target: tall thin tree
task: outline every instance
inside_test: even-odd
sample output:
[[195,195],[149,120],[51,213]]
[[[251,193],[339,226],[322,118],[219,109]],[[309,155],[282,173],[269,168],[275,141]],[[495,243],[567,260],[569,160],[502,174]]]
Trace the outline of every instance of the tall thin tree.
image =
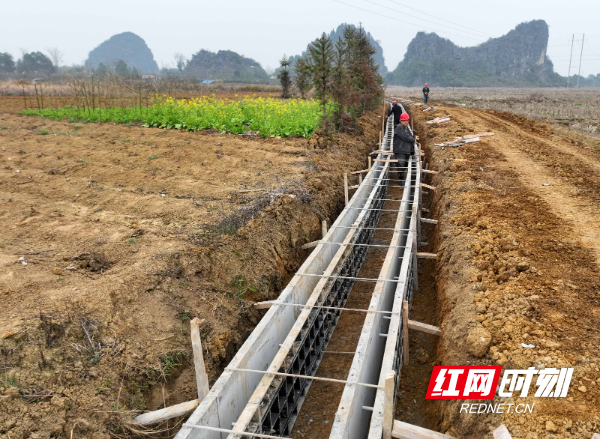
[[316,98],[321,101],[323,110],[323,128],[326,129],[327,121],[326,106],[331,97],[332,84],[333,61],[334,57],[333,45],[329,37],[324,32],[321,37],[312,42],[309,47],[309,53],[312,60],[312,80],[315,90]]
[[292,83],[290,75],[288,68],[290,64],[289,58],[284,54],[282,59],[280,61],[280,65],[281,69],[278,75],[280,82],[282,90],[282,95],[280,96],[284,99],[287,99],[291,97],[290,92],[291,83]]

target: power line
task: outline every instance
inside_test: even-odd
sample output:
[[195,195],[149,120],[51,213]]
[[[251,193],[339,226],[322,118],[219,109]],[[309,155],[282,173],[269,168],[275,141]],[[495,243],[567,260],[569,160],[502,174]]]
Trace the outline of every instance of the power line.
[[[438,20],[446,22],[463,28],[468,29],[473,31],[484,35],[493,37],[493,35],[485,33],[469,27],[440,18],[428,12],[421,11],[416,9],[409,6],[404,5],[393,0],[387,0],[391,2],[420,13],[427,14],[432,17],[436,18]],[[422,19],[423,20],[427,21],[428,20]],[[433,23],[436,24],[438,23]]]
[[379,13],[375,12],[374,11],[357,6],[349,4],[339,0],[332,0],[335,2],[357,9],[376,15],[390,19],[399,22],[423,29],[448,35],[455,36],[472,40],[479,41],[474,38],[466,37],[465,36],[453,34],[445,31],[439,32],[438,30],[429,28],[423,27],[414,23],[402,20]]

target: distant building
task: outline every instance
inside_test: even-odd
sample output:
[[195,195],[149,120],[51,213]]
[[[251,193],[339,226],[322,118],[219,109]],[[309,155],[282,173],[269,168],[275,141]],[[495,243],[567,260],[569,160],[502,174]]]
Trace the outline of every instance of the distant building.
[[216,81],[214,80],[205,80],[200,83],[202,84],[212,84]]

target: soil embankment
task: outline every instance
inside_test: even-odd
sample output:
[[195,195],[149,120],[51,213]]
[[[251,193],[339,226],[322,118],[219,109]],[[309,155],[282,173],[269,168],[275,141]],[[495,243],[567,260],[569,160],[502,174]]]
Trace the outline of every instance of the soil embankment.
[[[320,238],[321,220],[332,220],[343,207],[343,173],[366,167],[366,154],[376,147],[381,118],[374,113],[361,117],[362,134],[341,134],[329,139],[316,135],[311,139],[257,139],[207,132],[180,132],[110,124],[80,124],[0,113],[0,198],[5,208],[0,212],[0,404],[0,437],[23,438],[84,437],[99,439],[132,435],[123,421],[140,412],[197,398],[193,368],[190,363],[189,319],[204,319],[201,329],[209,378],[212,383],[262,316],[250,306],[257,300],[273,299],[306,256],[301,244]],[[176,421],[157,426],[167,438],[176,428]]]
[[[442,331],[435,365],[500,365],[512,369],[574,367],[574,372],[567,398],[535,398],[535,379],[528,398],[497,398],[492,403],[536,403],[532,413],[476,414],[459,413],[461,401],[440,401],[437,405],[441,418],[437,430],[459,438],[491,437],[491,431],[504,423],[514,438],[588,438],[600,429],[600,273],[600,205],[598,196],[600,188],[600,143],[597,139],[506,113],[438,105],[438,111],[424,113],[414,106],[412,113],[432,168],[441,172],[433,178],[435,193],[433,217],[439,220],[435,245],[438,255],[435,277]],[[455,148],[434,146],[463,135],[494,131],[494,136]],[[434,127],[423,122],[448,113],[453,121],[445,127]]]

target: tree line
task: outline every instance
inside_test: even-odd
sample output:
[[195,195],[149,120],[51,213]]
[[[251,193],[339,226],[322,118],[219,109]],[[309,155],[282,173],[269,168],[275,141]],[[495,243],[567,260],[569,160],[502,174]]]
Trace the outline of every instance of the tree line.
[[[373,56],[376,52],[362,26],[357,29],[348,25],[335,43],[324,33],[310,44],[306,55],[296,60],[294,68],[290,70],[290,61],[285,55],[280,62],[280,70],[278,75],[281,85],[283,98],[291,98],[291,88],[294,84],[304,99],[310,90],[314,90],[315,97],[322,102],[324,130],[328,125],[338,130],[343,130],[355,127],[356,118],[364,112],[376,108],[380,103],[384,93],[382,85],[384,80],[379,73],[379,67],[374,60]],[[329,103],[334,103],[334,112],[328,115],[326,110]]]

